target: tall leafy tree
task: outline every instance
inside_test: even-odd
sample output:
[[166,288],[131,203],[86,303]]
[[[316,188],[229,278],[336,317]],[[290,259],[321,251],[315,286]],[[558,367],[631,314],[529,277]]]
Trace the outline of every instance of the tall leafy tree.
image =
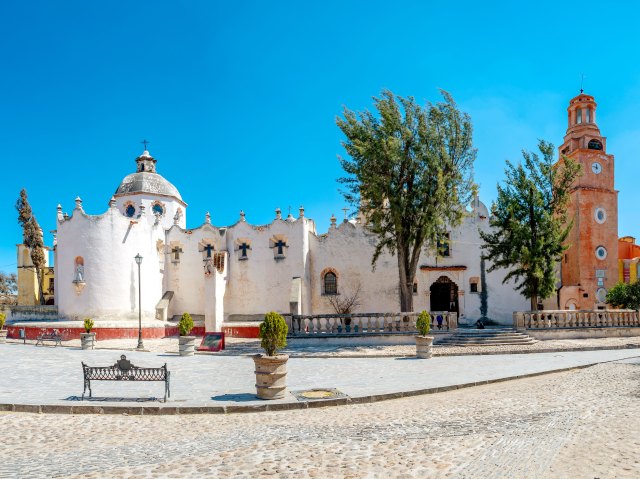
[[45,267],[46,261],[42,231],[40,227],[29,203],[26,190],[22,189],[19,197],[16,203],[16,208],[18,212],[18,221],[23,230],[23,242],[26,247],[29,248],[31,260],[33,264],[37,277],[38,289],[38,293],[40,304],[44,304],[43,285],[43,268]]
[[349,157],[339,159],[347,175],[337,180],[346,187],[343,194],[347,202],[359,209],[362,216],[366,218],[368,228],[378,238],[372,261],[373,267],[384,249],[396,256],[398,265],[400,302],[402,311],[413,311],[412,287],[421,251],[425,249],[435,250],[438,237],[442,237],[449,228],[460,224],[471,195],[473,164],[476,154],[472,141],[472,127],[470,117],[458,109],[452,97],[447,92],[442,92],[444,101],[423,106],[417,104],[413,97],[402,98],[385,89],[379,98],[374,98],[375,114],[367,111],[357,113],[346,108],[336,123],[347,138],[342,143]]
[[498,186],[498,198],[492,207],[491,232],[480,232],[483,242],[484,258],[492,261],[489,272],[499,268],[507,269],[503,283],[513,278],[516,283],[516,289],[531,301],[531,309],[536,310],[539,299],[548,298],[555,291],[556,277],[556,267],[568,245],[564,244],[574,223],[567,216],[566,207],[569,201],[571,185],[581,172],[581,165],[566,157],[553,164],[554,146],[543,140],[539,140],[540,155],[522,150],[523,162],[517,165],[507,161],[504,184]]

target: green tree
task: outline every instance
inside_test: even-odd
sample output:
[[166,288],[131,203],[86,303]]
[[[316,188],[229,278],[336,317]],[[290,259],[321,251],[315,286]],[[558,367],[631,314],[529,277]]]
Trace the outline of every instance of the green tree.
[[498,199],[492,207],[491,232],[480,232],[483,242],[483,256],[492,262],[489,272],[501,267],[509,270],[502,283],[514,278],[518,290],[531,301],[531,310],[537,309],[538,300],[547,298],[555,291],[556,277],[556,264],[562,259],[562,253],[569,247],[564,243],[574,223],[567,216],[567,207],[571,185],[581,172],[581,165],[564,156],[557,164],[553,162],[554,146],[540,139],[538,147],[542,156],[522,150],[524,161],[516,166],[507,160],[506,179],[503,185],[498,184]]
[[627,309],[632,309],[636,310],[640,309],[640,282],[633,283],[618,283],[607,292],[606,302],[618,308]]
[[26,247],[29,248],[31,260],[36,271],[40,304],[44,304],[43,285],[43,268],[45,267],[46,261],[42,231],[33,213],[29,203],[26,190],[22,188],[19,198],[16,203],[16,208],[18,212],[18,221],[23,230],[23,242]]
[[438,238],[444,236],[449,228],[461,224],[471,194],[473,165],[476,153],[472,143],[472,125],[468,115],[458,110],[453,98],[443,91],[444,101],[420,107],[412,97],[402,98],[385,89],[380,98],[373,98],[377,114],[366,111],[357,113],[345,108],[342,118],[337,118],[337,124],[347,138],[342,143],[349,157],[339,159],[347,176],[337,180],[346,187],[342,192],[347,202],[360,210],[360,214],[366,218],[368,229],[378,238],[372,261],[373,268],[382,251],[386,250],[397,257],[399,280],[400,306],[403,312],[413,311],[413,299],[412,288],[420,254],[423,248],[435,251]]

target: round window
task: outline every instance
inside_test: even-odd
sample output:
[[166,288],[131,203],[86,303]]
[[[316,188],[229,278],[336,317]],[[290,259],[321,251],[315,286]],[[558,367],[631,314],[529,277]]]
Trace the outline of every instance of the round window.
[[126,216],[131,218],[132,217],[135,215],[135,211],[136,211],[135,207],[132,205],[130,204],[126,207],[125,212]]
[[152,207],[152,211],[154,215],[157,215],[162,216],[164,213],[164,209],[162,205],[158,203],[155,203]]
[[599,288],[596,292],[596,297],[599,302],[602,303],[606,302],[607,290],[604,288]]
[[602,224],[606,221],[606,211],[602,208],[596,208],[594,213],[595,219],[597,223]]
[[603,246],[598,246],[595,251],[596,257],[601,260],[604,260],[607,256],[607,251],[605,247]]

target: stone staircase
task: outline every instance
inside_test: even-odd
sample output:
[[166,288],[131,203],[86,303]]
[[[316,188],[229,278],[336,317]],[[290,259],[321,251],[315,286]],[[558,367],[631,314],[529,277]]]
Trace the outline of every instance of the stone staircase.
[[437,342],[438,345],[457,346],[483,346],[506,345],[527,345],[534,344],[538,341],[526,334],[518,332],[512,328],[488,328],[484,329],[458,329],[452,335]]

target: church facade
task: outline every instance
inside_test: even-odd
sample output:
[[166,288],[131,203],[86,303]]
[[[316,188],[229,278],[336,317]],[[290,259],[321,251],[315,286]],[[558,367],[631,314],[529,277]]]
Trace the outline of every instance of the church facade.
[[[259,321],[267,311],[308,315],[335,313],[335,299],[358,298],[353,312],[399,312],[397,259],[386,253],[381,255],[374,270],[370,265],[377,239],[368,232],[365,217],[339,221],[333,216],[327,233],[317,233],[315,221],[307,217],[303,208],[285,217],[278,208],[269,224],[250,224],[242,210],[234,225],[215,226],[208,212],[197,227],[187,227],[187,205],[174,185],[157,173],[157,161],[145,150],[136,160],[136,171],[123,179],[102,215],[88,215],[78,197],[71,215],[58,206],[55,246],[55,291],[51,280],[49,293],[53,293],[59,319],[80,320],[90,316],[98,321],[137,320],[140,300],[143,320],[160,324],[187,312],[204,321],[207,332]],[[583,173],[572,188],[569,215],[575,222],[568,241],[569,247],[559,266],[558,296],[545,302],[549,309],[603,309],[607,291],[618,279],[617,193],[614,187],[614,163],[596,123],[596,104],[593,97],[582,93],[569,102],[567,134],[559,151],[559,161],[568,156],[582,164]],[[480,231],[489,231],[489,211],[478,198],[474,198],[461,225],[451,230],[438,246],[438,254],[427,250],[422,253],[413,286],[415,310],[456,311],[461,324],[472,324],[483,315],[482,304],[486,303],[486,316],[503,324],[511,324],[513,311],[529,309],[528,303],[509,283],[503,284],[506,270],[488,271],[490,264],[482,262]],[[18,258],[29,259],[18,245]],[[31,277],[28,297],[34,296]],[[26,275],[27,266],[18,272]]]
[[[156,161],[146,150],[136,160],[136,171],[122,180],[103,215],[89,215],[84,211],[81,198],[77,198],[71,215],[58,206],[55,254],[55,301],[60,319],[79,320],[88,317],[108,321],[138,318],[138,293],[140,293],[144,321],[169,320],[186,312],[204,319],[206,331],[219,331],[226,327],[260,320],[266,311],[303,314],[335,313],[331,298],[357,296],[359,305],[353,312],[399,312],[397,259],[387,254],[381,255],[374,271],[371,261],[376,241],[360,218],[337,222],[333,216],[328,232],[318,235],[314,221],[306,216],[303,208],[285,218],[277,209],[272,222],[262,225],[250,224],[242,211],[236,224],[216,227],[207,213],[199,227],[187,228],[187,206],[176,187],[156,172]],[[502,284],[504,272],[487,273],[481,259],[479,230],[489,229],[489,215],[486,206],[475,198],[462,225],[452,230],[440,246],[438,256],[424,252],[414,283],[414,306],[415,310],[456,311],[461,323],[474,322],[481,317],[481,295],[486,296],[488,318],[510,325],[513,310],[525,309],[527,302],[508,284]],[[135,258],[138,254],[142,259],[139,270]]]

